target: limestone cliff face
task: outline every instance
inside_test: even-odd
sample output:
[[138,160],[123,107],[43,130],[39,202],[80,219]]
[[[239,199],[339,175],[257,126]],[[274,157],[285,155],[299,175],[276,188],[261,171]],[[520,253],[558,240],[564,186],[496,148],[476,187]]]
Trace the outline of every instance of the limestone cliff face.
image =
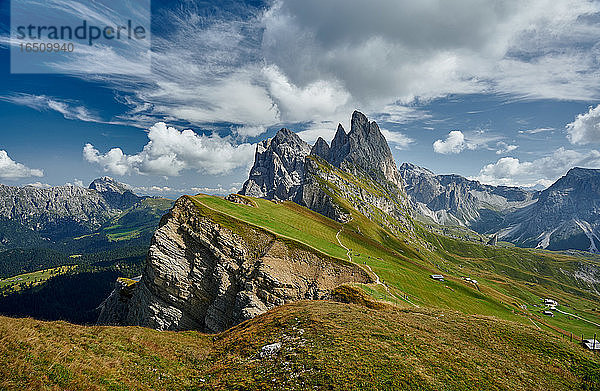
[[210,332],[218,332],[284,303],[302,299],[323,299],[329,297],[331,290],[341,284],[355,282],[368,283],[372,281],[368,273],[358,266],[333,259],[302,246],[278,239],[272,234],[252,226],[241,225],[235,229],[222,226],[209,217],[201,214],[190,198],[182,197],[176,203],[170,213],[164,216],[151,244],[144,273],[140,282],[134,286],[133,292],[120,286],[103,305],[99,322],[106,324],[140,325],[162,330],[185,330],[192,329]]
[[255,155],[255,162],[250,172],[249,179],[244,183],[241,194],[261,198],[285,200],[295,200],[303,178],[304,159],[310,152],[310,146],[294,133],[284,127],[271,139],[265,140],[258,144]]

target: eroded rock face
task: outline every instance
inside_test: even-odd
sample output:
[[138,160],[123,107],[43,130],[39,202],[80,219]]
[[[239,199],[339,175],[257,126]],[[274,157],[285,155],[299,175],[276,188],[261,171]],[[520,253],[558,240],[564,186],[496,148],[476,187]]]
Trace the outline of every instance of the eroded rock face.
[[113,208],[124,209],[128,208],[134,205],[142,199],[142,197],[138,197],[129,187],[109,177],[105,176],[94,180],[89,186],[89,189],[99,192],[103,197]]
[[[272,234],[250,226],[240,225],[239,232],[221,226],[200,213],[189,198],[184,197],[178,200],[171,212],[164,217],[152,240],[143,277],[136,286],[130,298],[118,296],[118,300],[106,301],[101,312],[100,320],[107,319],[113,324],[136,325],[145,326],[161,330],[185,330],[192,329],[210,332],[218,332],[284,303],[304,299],[321,299],[328,298],[332,289],[344,283],[358,282],[367,283],[372,281],[368,273],[357,265],[341,262],[310,250],[276,239]],[[115,305],[127,302],[125,311]]]
[[538,201],[534,204],[507,216],[505,223],[506,228],[500,231],[499,238],[503,240],[507,240],[522,246],[546,248],[552,250],[579,249],[597,253],[600,252],[600,170],[580,168],[575,167],[549,187],[540,193]]
[[[376,122],[370,122],[364,114],[354,111],[351,121],[351,129],[348,134],[340,123],[330,146],[320,137],[310,150],[295,134],[285,129],[281,130],[272,140],[267,140],[258,145],[254,164],[249,178],[239,194],[270,199],[291,200],[316,212],[340,222],[346,222],[350,216],[339,203],[340,199],[370,218],[378,216],[375,220],[380,223],[384,220],[383,224],[394,231],[411,226],[409,219],[411,212],[409,202],[403,183],[388,145]],[[282,149],[285,155],[293,158],[282,159]]]
[[258,144],[255,155],[255,161],[249,175],[249,179],[244,184],[240,194],[261,198],[285,200],[295,200],[302,183],[304,164],[304,159],[310,152],[310,146],[302,140],[294,133],[287,129],[283,128],[271,139],[265,140]]

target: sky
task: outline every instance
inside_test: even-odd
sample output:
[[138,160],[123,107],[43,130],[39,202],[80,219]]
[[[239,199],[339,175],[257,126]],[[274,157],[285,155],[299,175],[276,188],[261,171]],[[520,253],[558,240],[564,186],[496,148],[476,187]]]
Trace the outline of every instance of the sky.
[[[380,125],[398,165],[408,161],[441,174],[454,173],[489,184],[544,188],[575,166],[600,169],[600,1],[574,0],[496,0],[418,1],[391,0],[153,1],[147,10],[130,8],[127,0],[117,10],[98,2],[62,0],[11,0],[0,0],[0,183],[11,185],[86,185],[97,177],[107,175],[132,186],[138,193],[173,197],[197,192],[224,194],[239,190],[253,162],[256,143],[275,134],[283,126],[295,131],[310,144],[319,136],[331,141],[339,122],[348,130],[351,113],[358,109]],[[128,13],[141,20],[148,16],[149,31],[142,43],[103,41],[77,46],[74,52],[57,60],[45,53],[20,55],[14,37],[16,21],[44,19],[44,23],[64,17],[107,25],[122,19]]]

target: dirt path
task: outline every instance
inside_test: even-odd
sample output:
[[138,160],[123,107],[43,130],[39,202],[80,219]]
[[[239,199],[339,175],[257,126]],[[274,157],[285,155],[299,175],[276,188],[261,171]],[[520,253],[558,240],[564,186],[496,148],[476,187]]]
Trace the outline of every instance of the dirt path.
[[532,323],[539,329],[541,330],[541,326],[540,328],[539,325],[534,322],[530,317],[529,319],[531,322]]
[[598,327],[600,327],[600,324],[590,321],[581,317],[577,315],[566,312],[557,309],[554,311],[567,315],[572,316],[586,322],[594,325]]
[[[365,263],[364,264],[375,277],[375,285],[382,285],[388,294],[397,299],[405,301],[418,308],[419,306],[408,299],[404,297],[399,297],[392,293],[387,285],[381,281],[380,277],[374,272],[370,266]],[[350,220],[342,225],[336,234],[336,238],[340,246],[345,249],[349,261],[353,263],[357,263],[352,261],[351,249],[344,246],[339,237],[340,233],[343,231],[344,225],[352,220]]]

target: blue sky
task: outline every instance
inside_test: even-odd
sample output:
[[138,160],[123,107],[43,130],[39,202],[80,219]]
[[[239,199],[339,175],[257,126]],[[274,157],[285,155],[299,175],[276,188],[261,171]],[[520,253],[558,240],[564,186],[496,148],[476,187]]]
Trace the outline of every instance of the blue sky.
[[[330,141],[339,121],[347,128],[352,111],[358,108],[381,125],[398,164],[408,161],[441,173],[457,173],[486,183],[546,187],[573,166],[600,168],[600,1],[560,0],[505,1],[479,0],[421,2],[392,0],[221,1],[152,1],[151,73],[135,55],[144,47],[112,50],[102,43],[68,57],[59,65],[38,62],[40,54],[31,58],[46,74],[11,74],[10,2],[0,0],[0,183],[49,185],[84,184],[101,175],[111,175],[144,193],[171,196],[197,192],[222,193],[235,191],[246,178],[256,143],[285,126],[299,133],[310,144],[320,135]],[[15,0],[37,15],[36,7],[44,7],[47,19],[72,0]],[[101,9],[106,20],[118,19],[124,10]],[[79,17],[89,11],[91,21],[99,9],[85,8],[70,16]],[[113,74],[109,66],[122,70],[125,74]]]

